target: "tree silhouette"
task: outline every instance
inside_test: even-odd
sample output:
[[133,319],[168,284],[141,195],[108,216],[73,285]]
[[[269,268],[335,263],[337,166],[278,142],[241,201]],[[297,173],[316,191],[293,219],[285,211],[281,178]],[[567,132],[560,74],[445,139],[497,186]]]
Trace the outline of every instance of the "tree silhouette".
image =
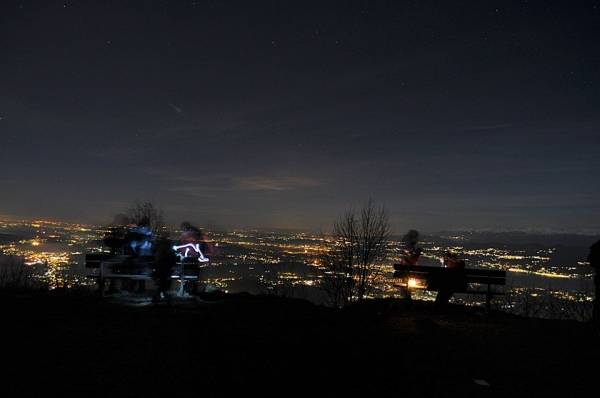
[[127,216],[132,224],[140,226],[149,226],[155,234],[161,233],[164,228],[163,212],[152,203],[148,201],[137,201],[127,210]]
[[351,209],[346,211],[334,225],[333,233],[334,239],[334,245],[322,258],[323,263],[327,270],[325,276],[324,287],[334,305],[343,306],[351,301],[364,299],[371,287],[371,277],[377,263],[385,259],[390,230],[387,212],[383,206],[377,206],[370,200],[358,211]]

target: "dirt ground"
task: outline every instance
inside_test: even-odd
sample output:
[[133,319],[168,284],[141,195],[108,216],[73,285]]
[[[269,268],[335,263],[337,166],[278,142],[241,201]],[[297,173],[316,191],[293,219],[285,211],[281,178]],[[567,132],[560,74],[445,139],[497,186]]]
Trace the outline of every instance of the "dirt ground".
[[595,396],[600,355],[600,335],[589,325],[574,322],[525,319],[499,313],[487,314],[480,310],[462,307],[450,307],[439,311],[426,302],[372,301],[344,310],[319,307],[300,300],[241,295],[216,295],[168,304],[124,303],[84,295],[38,294],[19,295],[1,293],[3,385],[7,397],[40,396],[164,397],[168,396],[205,397],[234,395],[253,396],[323,395],[414,396]]

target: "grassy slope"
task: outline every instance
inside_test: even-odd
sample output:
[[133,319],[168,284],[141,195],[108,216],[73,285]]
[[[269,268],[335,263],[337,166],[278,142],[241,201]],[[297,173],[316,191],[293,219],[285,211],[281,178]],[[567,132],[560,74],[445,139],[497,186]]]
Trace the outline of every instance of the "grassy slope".
[[[220,396],[241,387],[245,393],[257,392],[264,396],[314,392],[359,393],[382,396],[483,396],[554,395],[563,392],[583,396],[585,390],[597,382],[595,365],[600,359],[599,336],[587,326],[572,322],[523,319],[501,314],[487,316],[465,308],[451,308],[441,313],[421,302],[409,308],[403,303],[375,302],[346,311],[335,311],[295,300],[239,296],[197,305],[133,307],[112,304],[89,297],[31,296],[0,295],[3,339],[4,388],[12,390],[6,396],[40,395],[36,391],[69,396]],[[472,379],[485,379],[492,387],[477,386]]]

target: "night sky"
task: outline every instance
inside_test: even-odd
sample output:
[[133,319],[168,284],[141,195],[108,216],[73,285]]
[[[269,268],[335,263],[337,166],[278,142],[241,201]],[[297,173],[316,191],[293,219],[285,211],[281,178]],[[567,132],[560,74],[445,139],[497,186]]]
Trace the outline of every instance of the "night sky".
[[154,201],[163,208],[170,223],[186,220],[215,227],[295,228],[327,231],[344,208],[372,199],[387,206],[395,231],[415,228],[427,231],[470,229],[600,232],[600,1],[293,1],[1,1],[0,6],[0,215],[105,223],[137,199]]

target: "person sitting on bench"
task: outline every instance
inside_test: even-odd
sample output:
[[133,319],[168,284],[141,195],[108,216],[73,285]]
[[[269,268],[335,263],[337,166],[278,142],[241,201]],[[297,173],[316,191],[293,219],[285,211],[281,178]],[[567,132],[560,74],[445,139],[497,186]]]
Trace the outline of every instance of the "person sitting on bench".
[[420,248],[416,248],[412,250],[404,250],[404,254],[402,255],[400,260],[401,264],[408,265],[418,265],[418,262],[421,255],[422,251]]
[[171,277],[177,261],[177,257],[175,253],[172,249],[172,242],[165,236],[159,238],[154,246],[155,267],[152,276],[157,287],[157,291],[153,301],[158,302],[165,298],[166,298],[168,303],[170,303],[169,291],[171,283]]
[[418,246],[419,238],[420,237],[419,232],[413,229],[408,231],[402,238],[405,248],[401,257],[401,263],[405,265],[417,265],[422,252],[421,248]]
[[465,261],[461,259],[454,253],[448,250],[443,257],[443,266],[449,270],[440,275],[444,275],[443,276],[431,282],[439,289],[434,303],[438,306],[442,306],[447,304],[455,291],[461,291],[466,289],[465,265]]

